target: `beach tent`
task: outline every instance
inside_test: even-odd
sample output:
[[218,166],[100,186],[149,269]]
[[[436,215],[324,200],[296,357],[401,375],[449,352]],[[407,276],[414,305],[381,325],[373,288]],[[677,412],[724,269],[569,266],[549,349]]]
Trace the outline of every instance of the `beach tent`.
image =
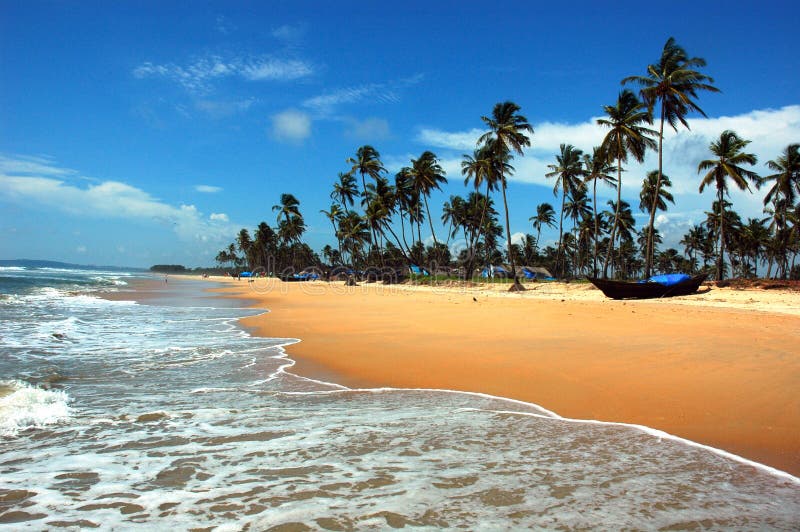
[[520,273],[527,279],[552,279],[553,277],[547,269],[540,267],[520,266]]
[[411,264],[409,268],[410,268],[412,274],[419,275],[428,276],[429,272],[423,268],[420,268],[419,266]]
[[252,272],[246,271],[248,272],[242,272],[238,275],[241,277],[250,277],[253,275]]
[[510,277],[510,269],[504,266],[498,265],[496,266],[491,266],[483,269],[481,273],[481,277],[487,278],[491,276],[501,278],[505,278]]

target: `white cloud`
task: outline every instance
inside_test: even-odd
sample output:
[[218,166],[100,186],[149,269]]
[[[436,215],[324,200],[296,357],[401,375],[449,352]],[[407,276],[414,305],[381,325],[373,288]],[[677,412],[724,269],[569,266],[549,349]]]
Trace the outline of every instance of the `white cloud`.
[[373,141],[382,140],[388,138],[390,134],[389,124],[387,120],[379,118],[369,118],[360,121],[354,119],[349,121],[350,124],[346,132],[348,136],[362,140],[369,140]]
[[204,185],[197,185],[193,188],[198,192],[205,193],[217,193],[223,190],[221,187],[208,185]]
[[293,59],[289,60],[266,56],[242,58],[238,57],[226,58],[216,55],[211,55],[200,58],[188,65],[144,63],[133,69],[133,76],[140,79],[152,77],[166,78],[178,83],[191,92],[204,93],[210,90],[212,81],[220,78],[233,77],[253,81],[290,81],[311,76],[314,72],[312,65],[303,61]]
[[211,117],[216,119],[228,117],[238,113],[246,111],[255,103],[254,99],[235,101],[217,101],[205,99],[195,101],[195,107],[199,110],[207,114]]
[[418,75],[385,83],[373,83],[337,89],[305,100],[302,105],[306,108],[311,109],[322,114],[327,114],[333,111],[335,107],[345,104],[355,103],[365,101],[376,103],[396,103],[400,101],[402,92],[407,88],[422,82],[422,76]]
[[[690,129],[681,128],[676,132],[667,126],[665,131],[663,168],[673,183],[671,191],[675,197],[675,205],[670,204],[667,214],[659,219],[657,224],[664,235],[665,245],[676,247],[677,242],[690,226],[705,220],[705,211],[709,210],[715,191],[707,190],[701,195],[698,191],[700,180],[697,168],[700,161],[711,157],[708,147],[725,129],[732,129],[741,137],[751,141],[746,150],[757,155],[759,162],[753,169],[762,175],[771,173],[766,167],[766,162],[777,157],[788,144],[800,141],[800,105],[792,105],[777,109],[756,110],[738,115],[706,118],[700,117],[688,119]],[[607,131],[596,124],[596,117],[574,124],[547,122],[533,125],[535,132],[532,138],[532,144],[523,157],[514,157],[515,174],[509,178],[512,182],[542,185],[552,190],[554,181],[544,177],[549,171],[547,166],[554,163],[561,143],[568,143],[590,153],[593,147],[599,145]],[[420,129],[416,141],[438,148],[449,179],[460,176],[461,153],[470,153],[482,130],[475,128],[462,131],[446,131],[429,128]],[[647,172],[657,168],[657,152],[649,151],[643,164],[629,164],[624,167],[622,196],[638,214],[640,184]],[[762,216],[765,191],[741,192],[733,186],[730,199],[736,211],[744,218]],[[614,194],[609,188],[600,186],[598,190],[598,201],[605,209],[605,201]],[[400,164],[400,158],[386,158]],[[400,165],[408,165],[407,159]]]
[[55,177],[62,177],[73,176],[77,174],[75,170],[57,167],[51,158],[39,156],[30,156],[20,155],[8,156],[0,154],[0,173],[4,174],[27,175],[39,175],[43,174]]
[[[523,244],[524,239],[526,235],[524,232],[516,232],[511,234],[511,240],[512,244],[521,245]],[[503,247],[507,247],[508,240],[504,239],[503,242]]]
[[82,254],[86,252],[87,250],[86,246],[82,245],[81,245],[76,248],[76,252],[80,253]]
[[125,219],[146,224],[158,223],[170,227],[183,240],[215,240],[228,239],[236,233],[236,226],[218,219],[211,223],[192,205],[173,206],[155,198],[145,191],[122,182],[109,180],[92,183],[85,187],[67,182],[66,177],[74,171],[59,168],[51,161],[46,165],[40,165],[38,173],[28,172],[24,174],[13,169],[33,169],[27,165],[31,158],[13,158],[3,157],[0,175],[0,197],[26,207],[33,205],[52,209],[75,216],[105,219]]
[[272,126],[271,131],[273,137],[278,140],[299,143],[309,137],[311,133],[311,117],[306,113],[293,109],[289,109],[271,117]]
[[487,131],[475,128],[464,132],[447,132],[434,129],[422,128],[419,133],[416,140],[423,144],[437,148],[444,148],[454,150],[460,150],[470,155],[477,145],[477,140]]
[[302,38],[305,34],[306,30],[304,26],[300,25],[295,26],[289,25],[283,25],[273,29],[271,34],[274,38],[289,42],[293,42]]
[[212,213],[209,217],[210,220],[213,221],[228,222],[229,220],[227,214],[223,213]]

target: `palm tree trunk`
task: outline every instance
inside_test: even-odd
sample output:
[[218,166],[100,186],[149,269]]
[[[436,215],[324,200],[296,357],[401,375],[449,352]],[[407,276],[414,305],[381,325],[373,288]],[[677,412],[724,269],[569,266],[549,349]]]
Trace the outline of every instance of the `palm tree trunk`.
[[434,246],[436,247],[438,243],[434,230],[430,213],[427,199],[427,195],[423,195],[423,198],[425,205],[430,227],[432,234],[434,242]]
[[662,179],[663,157],[663,132],[665,113],[662,102],[661,109],[661,114],[659,135],[658,156],[658,175],[650,212],[650,217],[648,229],[648,237],[647,242],[645,274],[646,279],[650,277],[654,249],[653,232],[654,221],[660,189]]
[[566,185],[562,180],[562,200],[560,217],[559,230],[559,241],[556,260],[556,273],[559,277],[563,277],[563,268],[561,268],[561,261],[563,245],[563,222],[565,202],[566,192]]
[[515,263],[512,248],[510,229],[509,213],[506,194],[506,184],[505,177],[501,174],[502,189],[505,213],[507,240],[507,246],[509,258],[511,266],[511,274],[513,283],[509,290],[510,291],[524,291],[525,289],[523,285],[517,280]]
[[615,212],[615,219],[610,236],[609,245],[603,269],[603,276],[607,278],[608,274],[607,275],[609,261],[612,257],[614,248],[614,241],[618,225],[621,201],[621,157],[618,157],[618,175],[617,188],[618,194]]
[[718,192],[719,200],[720,219],[719,242],[719,254],[717,266],[717,280],[722,280],[723,276],[724,256],[724,209],[722,189],[720,188]]
[[597,278],[597,260],[598,244],[599,222],[597,215],[596,200],[596,191],[597,177],[594,178],[593,185],[593,204],[594,226],[594,231],[593,235],[594,239],[593,262],[593,276]]
[[482,230],[489,201],[489,194],[490,190],[488,180],[487,182],[487,190],[485,200],[483,204],[480,223],[475,232],[471,235],[469,248],[470,250],[470,256],[466,273],[468,279],[471,279],[472,274],[474,271],[475,261],[477,258],[477,252],[476,247]]

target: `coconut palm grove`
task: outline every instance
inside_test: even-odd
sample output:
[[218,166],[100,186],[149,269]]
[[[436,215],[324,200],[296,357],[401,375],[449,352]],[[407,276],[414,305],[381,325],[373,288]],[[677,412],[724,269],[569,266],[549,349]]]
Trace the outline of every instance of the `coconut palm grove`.
[[[690,128],[686,118],[694,112],[703,116],[702,97],[720,91],[706,71],[706,60],[691,55],[672,38],[668,38],[656,62],[622,80],[618,100],[601,104],[604,115],[597,122],[606,132],[601,144],[587,154],[564,139],[545,176],[553,182],[553,203],[528,204],[516,197],[514,205],[528,211],[531,232],[512,242],[506,180],[515,173],[514,160],[536,141],[536,133],[521,107],[512,101],[499,102],[476,120],[486,132],[475,139],[475,151],[463,155],[460,176],[446,175],[436,154],[426,150],[393,175],[386,170],[377,147],[363,144],[351,154],[342,154],[342,171],[330,182],[330,208],[323,211],[335,240],[318,254],[302,241],[306,228],[301,203],[287,190],[273,207],[274,223],[262,222],[252,232],[243,227],[234,241],[215,258],[222,267],[256,270],[271,274],[297,272],[311,267],[327,271],[339,267],[356,272],[377,268],[470,279],[498,270],[512,281],[511,290],[524,289],[517,280],[519,266],[544,267],[557,278],[599,277],[634,279],[661,273],[705,273],[718,280],[734,277],[800,279],[800,157],[798,139],[788,139],[785,149],[765,164],[773,174],[761,175],[752,170],[758,159],[748,151],[749,140],[730,130],[720,131],[697,168],[698,194],[708,188],[716,192],[703,222],[691,227],[680,241],[681,249],[664,248],[655,223],[657,212],[666,212],[674,204],[668,168],[662,164],[665,128]],[[766,190],[762,217],[742,219],[728,195],[732,187],[745,191]],[[453,181],[463,181],[464,193],[452,195],[440,208],[444,233],[436,234],[430,193]],[[658,163],[640,183],[625,174],[628,162],[642,162],[648,150],[658,151]],[[559,228],[555,245],[540,245],[542,227]],[[622,187],[639,188],[639,205],[632,205],[622,199]],[[597,204],[598,186],[615,190],[617,199]],[[647,214],[648,223],[636,226],[633,209]]]

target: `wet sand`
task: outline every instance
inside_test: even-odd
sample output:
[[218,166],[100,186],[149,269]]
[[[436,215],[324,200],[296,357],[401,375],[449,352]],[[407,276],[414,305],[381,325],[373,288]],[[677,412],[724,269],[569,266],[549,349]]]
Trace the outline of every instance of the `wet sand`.
[[230,280],[222,291],[233,297],[255,300],[255,305],[270,309],[270,313],[243,320],[243,324],[263,336],[300,338],[303,342],[287,347],[288,354],[298,362],[293,372],[356,387],[436,388],[480,392],[534,403],[565,417],[641,424],[721,449],[800,476],[800,292],[703,288],[703,293],[677,298],[643,301],[612,301],[587,284],[529,284],[531,290],[520,295],[504,293],[504,287],[445,288],[369,285],[345,288],[342,283],[287,283],[260,279],[252,283]]

